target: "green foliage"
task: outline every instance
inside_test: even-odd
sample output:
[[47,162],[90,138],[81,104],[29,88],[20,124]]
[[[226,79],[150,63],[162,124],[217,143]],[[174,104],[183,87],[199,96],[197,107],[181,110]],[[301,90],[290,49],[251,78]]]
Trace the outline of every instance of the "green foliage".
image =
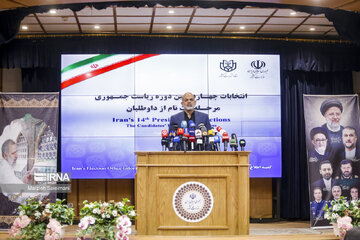
[[325,219],[329,219],[331,223],[336,223],[338,218],[341,217],[347,216],[351,217],[353,226],[360,226],[360,201],[354,201],[348,202],[345,197],[341,196],[339,200],[333,200],[325,206],[324,210],[325,214],[324,215]]
[[[81,220],[79,226],[82,229],[78,231],[78,236],[84,237],[86,236],[90,236],[95,239],[99,240],[103,238],[108,240],[112,240],[116,239],[116,221],[118,217],[124,215],[128,216],[132,220],[136,219],[136,215],[134,210],[134,206],[128,205],[129,200],[125,198],[120,202],[108,201],[110,202],[97,202],[97,201],[89,203],[88,201],[83,201],[84,207],[80,211]],[[84,224],[87,226],[82,228],[81,223],[86,221],[90,218],[94,223],[92,224]]]

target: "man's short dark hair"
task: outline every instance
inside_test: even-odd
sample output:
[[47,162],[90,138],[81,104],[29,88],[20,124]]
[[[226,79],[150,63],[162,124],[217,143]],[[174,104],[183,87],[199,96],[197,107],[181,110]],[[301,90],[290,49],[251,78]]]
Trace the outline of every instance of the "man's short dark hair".
[[351,164],[352,166],[352,161],[348,159],[345,159],[341,161],[340,164],[340,165]]
[[10,145],[15,145],[16,143],[11,139],[7,139],[3,144],[1,148],[2,154],[3,159],[5,157],[4,153],[7,153],[8,155],[9,151],[9,145],[12,144]]
[[322,191],[321,187],[317,187],[319,186],[315,187],[313,190],[313,194],[315,191],[315,190],[319,190]]
[[353,185],[350,189],[351,192],[351,189],[355,189],[358,190],[358,187],[354,186]]
[[334,98],[330,98],[326,99],[326,100],[322,102],[320,109],[320,111],[322,114],[324,116],[327,110],[332,107],[336,107],[340,109],[341,112],[343,112],[343,107],[341,103],[338,99]]
[[326,129],[322,127],[316,127],[312,129],[311,128],[310,134],[311,140],[314,140],[314,136],[319,133],[323,134],[326,138],[327,140],[328,138],[328,134]]
[[342,131],[346,129],[348,129],[353,130],[356,136],[357,136],[357,132],[355,128],[350,126],[348,126],[344,127],[344,129]]
[[332,163],[328,160],[323,160],[325,161],[321,161],[319,166],[319,170],[321,170],[321,166],[325,164],[330,164],[331,168],[332,167]]

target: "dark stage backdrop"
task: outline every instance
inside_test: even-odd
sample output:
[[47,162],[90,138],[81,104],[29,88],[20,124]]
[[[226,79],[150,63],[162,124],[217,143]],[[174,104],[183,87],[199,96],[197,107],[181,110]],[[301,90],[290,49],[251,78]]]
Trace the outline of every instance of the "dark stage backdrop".
[[201,53],[244,54],[248,53],[257,54],[280,54],[281,67],[282,121],[282,158],[281,217],[287,219],[309,219],[309,208],[306,147],[305,142],[305,132],[302,97],[303,94],[353,94],[352,71],[360,70],[360,49],[356,46],[349,44],[315,43],[303,43],[282,41],[248,40],[235,39],[187,38],[129,37],[70,37],[68,38],[16,39],[9,43],[0,46],[0,67],[7,68],[19,67],[23,69],[23,91],[28,92],[60,91],[60,53],[180,53]]

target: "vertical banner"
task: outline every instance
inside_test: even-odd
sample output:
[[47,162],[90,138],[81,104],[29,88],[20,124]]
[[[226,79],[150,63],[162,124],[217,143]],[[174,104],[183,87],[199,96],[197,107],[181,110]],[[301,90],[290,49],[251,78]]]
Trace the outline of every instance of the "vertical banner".
[[305,120],[308,169],[310,204],[311,227],[319,227],[330,226],[329,220],[324,219],[324,213],[323,208],[333,200],[337,200],[342,196],[346,197],[348,201],[358,200],[360,165],[360,153],[357,139],[359,132],[359,122],[358,99],[357,95],[333,95],[329,96],[311,95],[304,95],[304,114]]
[[1,186],[0,199],[0,228],[3,229],[9,228],[17,214],[16,210],[19,205],[25,203],[27,199],[34,198],[41,200],[46,197],[55,198],[55,193],[50,194],[45,192],[38,193],[14,190],[18,186],[22,186],[25,184],[34,184],[34,173],[48,173],[57,171],[57,153],[58,123],[58,113],[59,97],[58,93],[9,93],[11,94],[0,93],[0,144],[1,148],[0,173],[0,182]]

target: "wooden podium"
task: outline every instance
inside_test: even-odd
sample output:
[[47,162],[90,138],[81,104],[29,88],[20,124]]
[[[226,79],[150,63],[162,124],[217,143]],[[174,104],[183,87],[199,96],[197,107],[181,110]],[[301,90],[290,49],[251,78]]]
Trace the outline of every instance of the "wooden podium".
[[173,152],[136,152],[137,158],[137,172],[135,180],[135,206],[138,216],[136,226],[138,235],[163,235],[194,236],[217,235],[249,235],[249,152],[242,151],[222,152],[185,152],[175,151]]

